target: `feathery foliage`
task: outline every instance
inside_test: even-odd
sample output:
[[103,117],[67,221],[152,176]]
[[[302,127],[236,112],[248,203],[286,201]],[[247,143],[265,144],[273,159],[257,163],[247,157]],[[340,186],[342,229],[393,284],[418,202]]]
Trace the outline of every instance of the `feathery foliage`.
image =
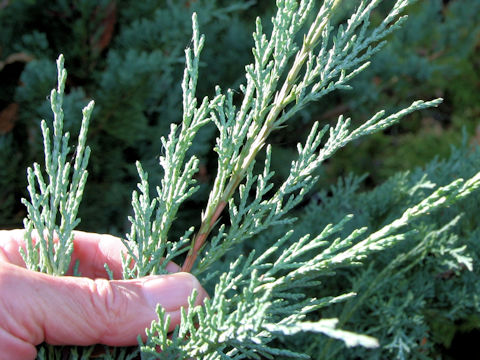
[[[390,114],[380,111],[356,128],[352,128],[351,119],[340,116],[333,127],[314,124],[305,143],[297,145],[298,157],[291,163],[289,176],[277,188],[272,184],[272,152],[267,140],[271,133],[286,126],[288,121],[309,104],[338,89],[348,89],[350,81],[368,66],[370,57],[383,47],[385,40],[406,18],[402,13],[412,0],[396,0],[386,16],[373,28],[370,23],[371,14],[380,0],[360,0],[344,24],[336,28],[331,24],[341,0],[326,0],[318,7],[314,0],[277,0],[277,14],[272,18],[273,28],[269,35],[264,33],[261,20],[257,18],[253,50],[254,62],[246,67],[246,82],[240,86],[240,101],[233,90],[216,89],[213,96],[197,100],[200,57],[206,40],[200,33],[196,14],[192,16],[193,32],[191,47],[186,49],[186,65],[182,84],[183,96],[183,116],[180,125],[171,125],[169,135],[161,139],[163,151],[159,161],[164,175],[152,200],[147,172],[137,163],[140,182],[132,197],[133,214],[130,218],[131,230],[124,241],[129,253],[124,259],[124,278],[166,273],[165,263],[185,256],[182,270],[194,272],[204,284],[214,284],[211,299],[206,300],[204,306],[194,308],[195,294],[190,298],[190,311],[183,311],[181,325],[168,335],[169,319],[162,307],[157,308],[158,318],[147,331],[148,340],[140,346],[141,358],[180,358],[227,359],[289,357],[306,358],[304,351],[278,345],[279,339],[302,332],[320,333],[341,341],[348,346],[379,347],[378,339],[342,329],[346,318],[325,318],[320,314],[326,309],[359,296],[351,291],[310,296],[308,291],[321,285],[339,269],[361,265],[370,255],[407,241],[416,231],[409,226],[427,214],[465,198],[480,186],[480,172],[465,180],[458,179],[417,200],[376,229],[361,227],[342,233],[352,219],[347,213],[315,234],[307,234],[292,242],[294,231],[289,228],[296,219],[289,215],[318,181],[317,168],[346,144],[365,136],[386,129],[411,112],[437,106],[442,100],[416,101],[406,108]],[[52,93],[52,109],[55,115],[54,149],[52,154],[47,126],[42,126],[45,140],[46,168],[51,184],[45,185],[38,164],[29,173],[29,188],[32,200],[28,205],[27,235],[34,229],[42,235],[47,229],[47,239],[39,242],[39,251],[27,250],[26,259],[34,269],[62,275],[71,253],[71,230],[79,223],[75,218],[86,177],[85,169],[89,153],[84,147],[91,105],[84,112],[71,187],[67,181],[71,165],[66,164],[68,135],[62,135],[61,99],[65,82],[62,58],[58,61],[59,89]],[[216,175],[198,228],[187,228],[180,240],[172,239],[170,231],[181,207],[198,189],[195,176],[199,168],[199,158],[189,152],[201,127],[214,123],[218,133],[214,150],[218,157]],[[262,245],[226,264],[223,259],[276,227],[286,229],[277,238],[269,239]],[[254,159],[265,150],[265,161],[259,172]],[[39,357],[60,356],[54,348],[48,347],[50,356],[40,351]],[[53,241],[54,233],[59,234],[58,246]],[[220,218],[228,206],[228,219]],[[36,194],[34,173],[41,195]],[[111,351],[107,350],[103,358],[111,358]],[[57,214],[61,215],[60,225],[56,225]]]
[[[70,135],[63,132],[63,111],[62,106],[67,73],[64,67],[64,59],[62,55],[57,59],[58,75],[58,88],[51,91],[50,98],[52,111],[54,115],[53,130],[53,139],[50,135],[50,130],[47,126],[45,120],[41,122],[44,144],[46,181],[39,164],[35,163],[27,172],[28,176],[28,189],[31,201],[23,200],[28,210],[28,216],[24,223],[25,227],[26,251],[21,251],[26,264],[29,269],[55,275],[64,275],[68,269],[73,248],[73,230],[80,221],[76,217],[82,197],[88,174],[86,170],[90,154],[90,148],[85,146],[88,126],[94,103],[90,102],[83,110],[82,124],[74,157],[74,162],[66,160],[70,150],[68,143]],[[36,241],[32,235],[33,228],[37,232]]]

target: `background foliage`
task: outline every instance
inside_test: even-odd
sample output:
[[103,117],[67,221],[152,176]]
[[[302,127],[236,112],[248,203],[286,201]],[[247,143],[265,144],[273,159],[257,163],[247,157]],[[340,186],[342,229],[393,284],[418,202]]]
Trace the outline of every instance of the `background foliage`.
[[[159,137],[166,134],[170,123],[180,121],[180,84],[183,68],[183,50],[190,41],[190,13],[197,10],[201,28],[208,42],[202,58],[203,75],[199,85],[199,97],[211,90],[215,84],[234,88],[251,56],[251,33],[254,29],[254,16],[272,14],[273,3],[234,2],[223,0],[141,2],[123,1],[36,1],[18,0],[4,3],[0,13],[0,151],[1,184],[0,223],[3,227],[17,227],[26,212],[18,200],[25,195],[25,168],[41,158],[40,119],[52,120],[46,95],[54,85],[56,56],[62,52],[68,61],[69,77],[65,101],[66,125],[74,137],[79,130],[80,110],[92,97],[96,102],[89,142],[92,150],[85,204],[80,210],[83,229],[123,234],[128,226],[125,220],[132,190],[136,181],[135,159],[141,160],[151,175],[160,178],[156,164],[160,148]],[[475,135],[480,106],[478,100],[479,66],[480,1],[451,1],[427,0],[410,7],[410,19],[389,41],[386,48],[374,58],[371,67],[354,80],[352,91],[337,92],[305,110],[289,131],[273,134],[273,158],[281,159],[274,166],[279,176],[288,171],[287,162],[296,152],[296,144],[315,120],[333,121],[340,112],[362,121],[375,110],[375,104],[394,110],[419,98],[443,97],[446,102],[437,110],[416,114],[389,131],[360,141],[342,151],[327,168],[321,187],[350,172],[370,174],[366,181],[369,186],[377,185],[395,172],[423,164],[435,155],[447,156],[450,143],[460,143],[462,126],[466,126],[469,133]],[[211,177],[212,158],[208,152],[214,130],[206,128],[196,140],[204,155],[199,180],[206,184]],[[387,8],[390,1],[385,1],[383,9]],[[346,15],[349,5],[344,5]]]
[[[40,120],[52,121],[47,95],[55,84],[55,59],[60,52],[65,54],[69,76],[64,105],[67,130],[75,137],[79,131],[81,109],[92,97],[96,102],[88,140],[92,153],[89,169],[89,181],[79,214],[82,230],[125,234],[132,190],[137,180],[134,162],[139,159],[149,173],[152,186],[160,179],[158,160],[161,136],[166,134],[170,123],[181,119],[180,82],[184,66],[183,51],[191,39],[190,13],[196,11],[207,42],[202,58],[198,97],[209,93],[215,84],[235,88],[244,67],[250,60],[255,16],[272,14],[273,2],[262,1],[194,0],[169,1],[17,0],[0,2],[0,227],[5,228],[19,227],[26,211],[19,199],[26,196],[25,170],[32,162],[42,160]],[[324,168],[320,183],[298,215],[296,233],[318,233],[326,223],[334,222],[348,212],[356,215],[353,226],[379,227],[430,190],[429,181],[442,186],[457,177],[466,177],[479,168],[479,152],[470,152],[470,144],[480,142],[480,0],[463,1],[424,0],[410,7],[408,20],[374,59],[371,66],[352,82],[353,91],[334,93],[307,109],[284,131],[272,134],[272,165],[279,177],[283,177],[296,151],[296,143],[305,136],[314,121],[333,122],[340,112],[363,121],[380,107],[395,110],[419,98],[443,97],[445,101],[439,108],[414,114],[386,132],[362,139],[342,150]],[[431,358],[437,353],[454,354],[455,341],[480,329],[479,289],[475,281],[479,274],[475,264],[478,259],[478,196],[464,201],[418,224],[418,249],[409,243],[378,255],[361,271],[340,273],[324,286],[336,293],[354,288],[369,295],[328,310],[346,314],[342,320],[350,329],[379,337],[387,352],[357,349],[358,353],[346,352],[337,344],[296,340],[315,357],[320,350],[350,358],[372,357]],[[198,179],[204,190],[198,192],[181,212],[187,221],[190,208],[196,215],[213,174],[215,159],[209,151],[214,129],[206,127],[195,140],[202,164]],[[427,166],[408,173],[401,172],[430,162],[435,155],[449,160],[434,160]],[[385,268],[381,281],[371,281]],[[449,222],[461,213],[465,215],[453,223]],[[459,146],[450,156],[451,144]],[[467,131],[462,146],[462,127]],[[346,2],[344,13],[354,2]],[[357,310],[348,317],[349,307]]]
[[[478,193],[468,199],[416,221],[412,226],[417,231],[408,240],[369,259],[363,266],[336,271],[335,276],[325,279],[320,290],[312,290],[316,294],[340,290],[358,292],[358,296],[318,314],[319,317],[339,316],[340,324],[350,330],[375,336],[380,340],[382,348],[374,350],[361,348],[346,349],[340,344],[325,338],[314,340],[304,337],[286,340],[289,348],[309,349],[309,354],[314,358],[337,359],[437,359],[463,359],[462,354],[472,354],[474,350],[474,340],[480,333],[480,290],[478,280],[480,273],[478,265],[480,251],[479,242],[480,229],[477,215],[480,210],[480,198]],[[480,148],[473,149],[464,142],[460,148],[451,148],[451,155],[446,160],[434,159],[425,166],[406,172],[399,172],[371,191],[358,191],[366,177],[351,175],[341,179],[327,190],[319,192],[297,215],[299,219],[293,241],[308,233],[317,233],[329,223],[337,223],[345,213],[353,214],[354,218],[342,231],[344,236],[356,228],[366,226],[370,229],[377,229],[397,218],[403,211],[421,198],[431,193],[434,185],[442,186],[457,178],[471,176],[480,166]]]

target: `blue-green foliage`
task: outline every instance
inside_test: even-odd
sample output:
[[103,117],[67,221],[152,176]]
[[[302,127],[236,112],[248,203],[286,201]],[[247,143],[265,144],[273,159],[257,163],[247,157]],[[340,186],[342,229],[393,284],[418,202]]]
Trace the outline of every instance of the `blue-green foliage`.
[[[215,84],[236,88],[245,64],[251,59],[251,34],[254,29],[254,16],[271,14],[274,2],[263,1],[251,6],[251,2],[222,0],[172,1],[123,1],[114,6],[112,1],[19,0],[10,2],[0,12],[0,62],[15,54],[25,54],[34,60],[0,66],[0,111],[13,102],[19,104],[18,117],[9,140],[19,151],[18,160],[1,173],[22,174],[29,164],[40,159],[39,119],[51,120],[46,94],[54,85],[54,59],[61,53],[65,54],[70,75],[65,98],[66,129],[74,136],[79,130],[80,111],[92,97],[97,103],[91,130],[92,154],[89,185],[84,196],[89,206],[80,208],[84,229],[124,233],[129,225],[124,220],[129,207],[130,193],[136,182],[135,160],[141,160],[153,183],[159,183],[161,174],[157,170],[157,158],[160,153],[160,135],[167,134],[170,123],[179,121],[181,90],[179,84],[183,69],[183,50],[190,42],[190,13],[195,10],[199,15],[199,25],[208,38],[201,65],[202,78],[198,86],[199,97],[210,94]],[[407,169],[427,161],[436,153],[448,154],[447,143],[460,141],[458,131],[465,123],[472,134],[478,112],[478,52],[475,47],[480,27],[480,0],[462,1],[425,0],[409,8],[409,19],[373,60],[372,65],[352,82],[353,90],[335,94],[301,112],[300,117],[290,125],[291,131],[273,134],[273,167],[278,175],[287,172],[286,161],[276,161],[274,157],[293,157],[295,141],[288,138],[293,133],[303,136],[313,120],[329,121],[336,117],[328,111],[342,108],[355,115],[354,119],[362,120],[377,109],[378,102],[392,110],[417,98],[444,97],[446,105],[421,119],[417,116],[396,128],[394,137],[379,134],[338,154],[335,162],[328,165],[324,184],[352,169],[356,172],[368,171],[374,184],[399,169]],[[211,175],[212,158],[209,154],[214,135],[214,127],[205,127],[199,133],[194,144],[204,156],[200,158],[203,170],[201,189],[188,208],[196,207]],[[0,203],[3,213],[11,215],[0,218],[2,224],[19,225],[23,216],[21,207]],[[25,179],[19,175],[14,187],[17,200],[25,195]],[[392,1],[386,1],[374,14],[379,18]],[[355,2],[344,2],[344,15],[353,8]],[[400,163],[393,160],[400,150],[403,159]],[[336,19],[342,21],[344,16],[340,11]],[[419,134],[426,139],[420,142],[415,134]],[[20,70],[11,71],[13,66],[20,66]]]
[[[54,57],[64,51],[71,72],[64,101],[66,119],[65,128],[75,136],[79,129],[80,109],[93,97],[97,102],[89,137],[93,153],[82,219],[91,230],[124,232],[131,191],[136,180],[133,162],[138,158],[150,174],[151,188],[159,182],[158,159],[161,150],[160,137],[166,133],[171,122],[178,122],[181,117],[181,89],[178,85],[184,63],[182,52],[190,40],[190,13],[195,9],[207,41],[200,68],[197,96],[211,95],[212,84],[219,83],[222,87],[235,86],[250,55],[250,24],[237,15],[251,3],[214,0],[196,1],[126,1],[114,9],[109,1],[38,1],[13,1],[0,14],[2,29],[0,33],[1,58],[20,51],[34,57],[25,66],[13,91],[0,90],[0,107],[15,101],[20,109],[13,131],[0,135],[0,223],[15,225],[15,197],[24,183],[24,167],[41,153],[38,120],[51,117],[45,96],[54,85],[55,74]],[[335,277],[323,276],[320,283],[311,282],[306,295],[322,298],[356,291],[358,295],[338,304],[309,315],[312,319],[338,317],[341,328],[378,337],[382,348],[375,350],[360,348],[346,350],[340,342],[316,335],[277,339],[259,352],[265,356],[289,355],[286,348],[309,353],[312,358],[421,359],[435,357],[441,347],[449,348],[456,330],[478,328],[480,307],[478,277],[478,224],[479,198],[478,194],[416,220],[402,242],[369,258],[360,266],[335,269]],[[291,133],[302,133],[306,124],[334,104],[344,105],[352,112],[360,114],[372,113],[370,103],[393,110],[412,98],[431,97],[437,90],[451,105],[456,117],[438,120],[439,112],[431,113],[441,125],[458,125],[468,111],[476,112],[475,86],[478,82],[474,54],[479,28],[480,0],[471,0],[468,7],[461,1],[428,0],[416,3],[409,20],[376,58],[370,69],[355,80],[354,91],[330,97],[319,105],[321,110],[308,108],[292,131],[274,133],[276,143],[291,142]],[[426,168],[397,174],[371,192],[359,193],[365,177],[347,176],[329,190],[313,194],[310,204],[298,212],[293,237],[284,244],[284,248],[307,233],[320,234],[328,223],[338,224],[348,213],[356,215],[339,231],[343,240],[355,229],[365,226],[374,231],[389,223],[440,186],[448,184],[458,177],[470,178],[480,166],[480,153],[464,147],[453,151],[449,160],[434,160]],[[271,298],[253,295],[262,280],[248,273],[250,260],[236,265],[244,280],[243,305],[256,305],[231,313],[251,316],[231,319],[231,324],[240,331],[230,335],[223,351],[237,350],[237,355],[253,356],[256,344],[249,332],[258,330],[257,318],[274,302]],[[272,239],[282,238],[287,229],[280,223],[243,245],[246,255],[253,249],[260,255],[272,245]],[[380,134],[373,143],[376,151],[387,154],[379,165],[408,164],[404,156],[395,152],[388,137]],[[196,152],[207,166],[213,128],[204,127],[195,140]],[[273,146],[272,166],[280,175],[289,164],[290,150]],[[350,145],[348,170],[355,161],[364,172],[364,164],[373,164],[374,157],[368,154],[360,162],[357,155],[364,153],[363,142]],[[303,297],[285,286],[272,299],[286,305],[299,307],[296,296]],[[207,307],[207,320],[201,318],[202,310],[197,310],[201,321],[215,321],[219,309],[233,305],[220,294],[215,307]],[[219,281],[212,265],[210,273],[201,279],[212,295],[215,284],[228,281],[225,274]],[[223,272],[239,254],[231,250],[215,267]],[[172,335],[178,346],[195,330],[192,326]],[[439,149],[425,139],[415,142],[428,150],[424,159]],[[126,356],[123,350],[110,349],[112,359]],[[252,321],[250,330],[239,328],[242,320]],[[104,40],[113,21],[112,40]],[[153,340],[167,344],[169,339],[152,336]],[[191,207],[198,218],[198,203]],[[357,241],[369,235],[367,230]],[[398,129],[414,129],[413,125]],[[237,340],[245,335],[245,343]],[[332,163],[346,164],[335,159]]]
[[[308,350],[312,358],[337,359],[430,359],[448,350],[457,331],[469,331],[480,328],[478,317],[480,312],[479,257],[480,253],[478,215],[480,211],[480,194],[477,194],[419,219],[410,228],[416,230],[408,235],[406,240],[389,249],[370,257],[362,266],[337,270],[334,277],[324,279],[321,285],[310,290],[312,297],[352,291],[358,295],[317,315],[323,317],[338,316],[343,328],[377,337],[382,347],[378,349],[355,348],[346,350],[340,343],[324,338],[296,338],[294,345]],[[371,231],[389,223],[400,215],[404,210],[432,192],[433,188],[447,184],[458,177],[469,178],[480,168],[480,148],[472,149],[465,144],[459,148],[453,148],[450,157],[445,160],[435,159],[423,168],[418,168],[411,172],[398,173],[370,192],[359,192],[363,177],[350,175],[326,191],[318,193],[307,207],[296,214],[299,219],[295,227],[297,239],[306,233],[319,233],[327,223],[336,223],[348,212],[355,216],[342,230],[345,237],[354,229],[365,226]]]
[[[22,173],[31,162],[40,160],[41,148],[39,122],[43,118],[51,124],[52,119],[46,95],[55,84],[55,59],[60,52],[66,55],[69,77],[64,103],[65,127],[73,136],[78,135],[81,110],[91,98],[96,99],[97,104],[90,130],[90,143],[93,150],[89,171],[89,184],[84,201],[90,205],[79,210],[86,230],[126,232],[131,190],[136,182],[135,160],[140,160],[147,170],[154,168],[150,180],[157,185],[161,176],[157,166],[161,148],[160,137],[167,134],[170,124],[181,121],[181,90],[180,83],[184,66],[183,50],[189,45],[191,30],[191,12],[197,11],[200,24],[211,42],[203,57],[201,67],[213,66],[214,71],[203,71],[204,75],[198,86],[199,95],[203,96],[219,82],[223,86],[234,86],[243,71],[242,64],[247,63],[250,53],[250,31],[245,31],[246,21],[239,16],[252,5],[251,1],[204,0],[200,1],[124,1],[120,3],[105,0],[67,1],[25,1],[21,0],[10,3],[0,11],[0,61],[22,53],[22,60],[16,63],[20,68],[17,77],[0,89],[0,110],[12,103],[19,104],[17,118],[9,141],[21,148],[21,162],[9,164],[2,172]],[[203,129],[194,143],[204,163],[213,137],[213,127]],[[0,218],[0,224],[20,224],[22,210],[9,203],[1,203],[2,213],[11,215]],[[24,196],[25,180],[21,178],[14,183],[17,198]],[[9,62],[3,74],[13,71]]]
[[[370,66],[356,78],[352,80],[352,90],[336,93],[321,100],[303,113],[304,122],[297,122],[298,131],[305,127],[305,122],[313,118],[332,122],[339,113],[352,114],[353,121],[362,121],[376,109],[376,104],[380,103],[393,110],[404,106],[416,98],[427,98],[433,95],[442,97],[446,100],[438,109],[415,115],[391,129],[387,134],[376,134],[337,154],[335,161],[329,164],[322,185],[330,183],[339,175],[346,175],[349,171],[369,173],[369,184],[379,184],[396,172],[424,165],[436,155],[448,156],[450,144],[460,145],[461,139],[461,129],[465,126],[472,135],[478,122],[479,106],[478,84],[480,80],[478,36],[480,29],[480,0],[460,1],[423,0],[410,6],[408,19],[398,32],[389,37],[385,48],[374,57]],[[295,150],[286,146],[290,140],[280,134],[277,140],[284,155]],[[382,13],[388,9],[391,1],[384,1],[375,14],[379,22]]]
[[[445,6],[441,0],[418,1],[411,7],[409,19],[398,33],[390,38],[384,50],[377,56],[370,69],[353,82],[354,92],[346,95],[350,106],[361,111],[371,111],[369,105],[378,101],[393,101],[392,96],[407,103],[410,99],[430,91],[436,87],[441,89],[445,92],[459,92],[455,97],[462,96],[474,86],[474,81],[462,82],[463,89],[455,85],[455,81],[465,69],[463,68],[471,61],[470,57],[474,54],[480,31],[480,1],[474,0],[468,2],[468,7],[463,1],[451,1]],[[410,51],[405,52],[406,43]],[[377,83],[371,80],[375,78]]]

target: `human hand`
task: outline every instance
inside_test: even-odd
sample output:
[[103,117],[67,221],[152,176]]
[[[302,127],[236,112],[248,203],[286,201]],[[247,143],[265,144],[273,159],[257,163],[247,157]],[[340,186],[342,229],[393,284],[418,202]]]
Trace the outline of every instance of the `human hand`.
[[134,280],[107,280],[108,276],[104,268],[106,262],[112,271],[115,279],[121,278],[122,269],[121,253],[125,248],[120,239],[110,236],[76,231],[74,237],[74,251],[72,257],[72,264],[79,260],[79,271],[84,277],[63,276],[57,277],[25,269],[25,264],[19,252],[19,246],[25,247],[23,230],[2,230],[0,234],[0,351],[2,359],[34,359],[37,353],[35,345],[45,342],[54,345],[82,345],[103,344],[113,346],[127,346],[137,344],[137,336],[145,334],[145,330],[157,316],[155,310],[157,303],[163,306],[171,318],[171,331],[180,321],[181,307],[187,308],[189,296],[195,288],[198,293],[196,305],[201,304],[207,295],[196,278],[192,274],[179,272],[179,267],[171,263],[167,267],[168,271],[177,273],[166,275],[151,276]]

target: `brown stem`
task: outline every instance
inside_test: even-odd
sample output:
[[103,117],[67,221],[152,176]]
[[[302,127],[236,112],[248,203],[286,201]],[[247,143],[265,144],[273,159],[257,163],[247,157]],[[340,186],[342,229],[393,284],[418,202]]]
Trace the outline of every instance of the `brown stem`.
[[215,223],[226,206],[227,202],[223,200],[217,205],[212,216],[206,219],[204,223],[202,223],[199,233],[195,236],[192,247],[188,253],[184,263],[181,270],[184,272],[190,272],[195,262],[199,252],[212,229]]

